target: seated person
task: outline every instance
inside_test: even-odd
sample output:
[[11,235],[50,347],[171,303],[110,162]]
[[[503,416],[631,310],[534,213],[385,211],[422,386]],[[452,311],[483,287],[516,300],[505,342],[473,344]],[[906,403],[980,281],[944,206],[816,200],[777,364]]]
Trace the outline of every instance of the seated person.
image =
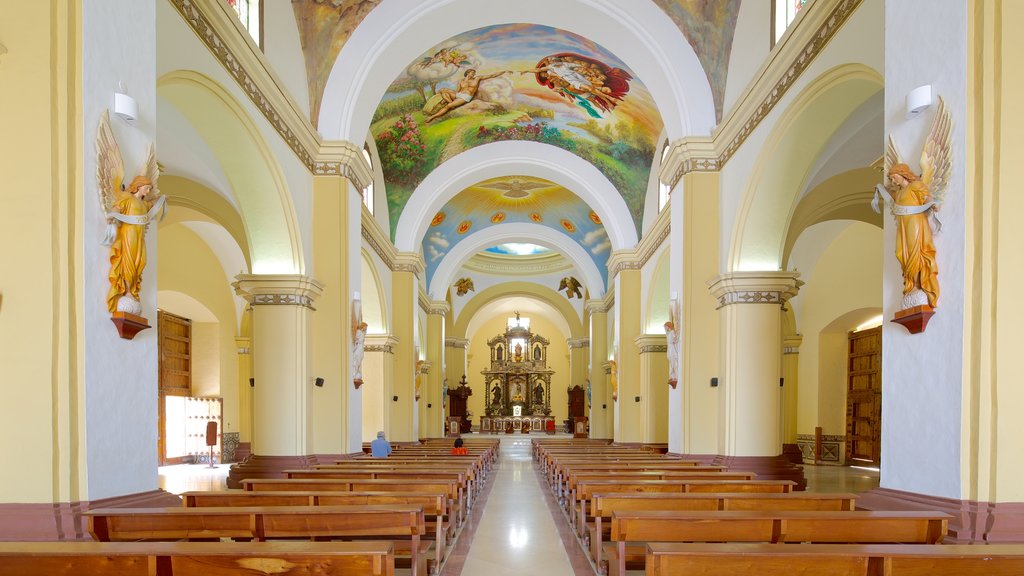
[[454,445],[451,451],[451,455],[468,455],[468,449],[464,446],[464,442],[462,438],[455,438]]
[[505,429],[505,433],[509,434],[513,433],[513,425],[512,421],[506,421]]
[[385,458],[392,452],[391,444],[386,440],[384,431],[379,431],[375,440],[371,441],[371,453],[372,457]]
[[525,434],[529,433],[531,428],[530,423],[529,421],[524,420],[522,426],[521,432]]

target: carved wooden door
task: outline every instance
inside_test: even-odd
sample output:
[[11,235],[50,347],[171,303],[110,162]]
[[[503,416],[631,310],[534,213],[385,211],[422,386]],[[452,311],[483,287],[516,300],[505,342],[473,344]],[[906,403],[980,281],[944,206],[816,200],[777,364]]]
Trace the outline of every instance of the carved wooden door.
[[882,401],[881,376],[881,327],[871,329],[849,334],[848,370],[846,456],[847,463],[858,464],[872,464],[877,466],[880,462],[881,440],[881,405]]
[[167,427],[166,396],[191,396],[191,320],[158,310],[158,340],[159,362],[158,393],[158,457],[159,465],[176,464],[181,463],[182,458],[167,458]]
[[586,416],[585,400],[584,395],[584,391],[578,384],[568,391],[568,404],[569,412],[568,417],[571,421],[576,417],[582,417]]

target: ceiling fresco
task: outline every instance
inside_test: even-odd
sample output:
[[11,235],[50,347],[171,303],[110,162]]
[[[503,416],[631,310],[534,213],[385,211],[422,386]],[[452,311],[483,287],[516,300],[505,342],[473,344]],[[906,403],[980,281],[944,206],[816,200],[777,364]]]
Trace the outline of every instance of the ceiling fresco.
[[483,181],[458,193],[433,217],[421,246],[426,266],[426,284],[430,285],[434,273],[446,254],[464,238],[489,226],[508,223],[529,223],[542,225],[567,235],[580,245],[594,261],[607,283],[607,261],[611,253],[611,242],[600,219],[583,200],[562,186],[543,179],[523,176],[507,176]]
[[729,61],[738,13],[740,8],[740,0],[653,0],[677,26],[692,46],[707,76],[711,89],[715,107],[717,121],[721,122],[723,105]]
[[371,126],[386,183],[392,239],[402,210],[418,184],[441,163],[474,146],[502,140],[525,140],[556,146],[573,153],[597,167],[622,195],[639,234],[647,185],[657,138],[664,125],[650,92],[620,60],[600,46],[580,36],[551,27],[528,24],[510,24],[482,28],[460,34],[434,47],[415,59],[390,86],[374,114]]
[[369,12],[379,4],[382,0],[291,0],[299,34],[305,63],[310,104],[310,118],[314,126],[318,125],[319,111],[326,83],[339,53],[347,40]]

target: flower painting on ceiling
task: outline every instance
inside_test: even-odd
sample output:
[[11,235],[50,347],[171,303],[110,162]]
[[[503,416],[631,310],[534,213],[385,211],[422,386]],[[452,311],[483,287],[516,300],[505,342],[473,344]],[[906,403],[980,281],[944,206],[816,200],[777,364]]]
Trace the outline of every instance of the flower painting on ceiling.
[[[466,188],[449,201],[433,218],[422,243],[428,286],[443,258],[462,240],[472,234],[493,225],[528,223],[548,227],[580,245],[592,260],[607,282],[607,262],[611,252],[611,242],[602,221],[583,200],[562,186],[543,179],[523,176],[508,176],[486,180]],[[514,249],[523,246],[533,246],[527,254],[545,254],[551,251],[536,246],[528,245],[505,245],[490,252],[510,255]],[[533,215],[541,215],[540,221]]]
[[409,64],[387,90],[372,119],[371,132],[375,140],[387,189],[392,239],[401,212],[417,186],[436,167],[460,153],[473,147],[503,140],[529,141],[554,146],[572,153],[594,165],[621,193],[639,232],[656,140],[664,125],[650,92],[625,64],[608,51],[581,36],[546,26],[526,24],[511,24],[482,28],[461,34],[433,47]]

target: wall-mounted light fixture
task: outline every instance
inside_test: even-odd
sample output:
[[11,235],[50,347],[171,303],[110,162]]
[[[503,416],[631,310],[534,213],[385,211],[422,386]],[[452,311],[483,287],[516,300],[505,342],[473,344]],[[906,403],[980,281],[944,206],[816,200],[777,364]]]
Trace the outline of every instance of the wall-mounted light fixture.
[[136,100],[127,94],[124,82],[119,82],[119,91],[114,93],[114,105],[113,110],[115,114],[129,123],[133,123],[138,116],[138,105]]
[[930,85],[923,85],[912,90],[907,94],[906,101],[906,118],[911,119],[933,105],[932,90]]

